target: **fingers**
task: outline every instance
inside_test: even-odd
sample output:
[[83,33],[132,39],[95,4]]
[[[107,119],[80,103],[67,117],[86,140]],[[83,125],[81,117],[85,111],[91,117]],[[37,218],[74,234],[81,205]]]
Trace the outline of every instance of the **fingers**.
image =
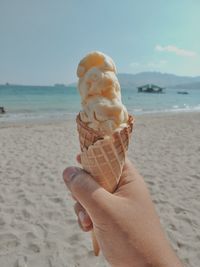
[[63,174],[63,178],[67,186],[77,201],[87,210],[91,217],[91,218],[95,217],[100,216],[100,211],[107,209],[105,208],[109,206],[110,200],[110,199],[112,195],[109,193],[96,182],[88,173],[81,169],[76,167],[70,167],[65,170]]
[[74,206],[74,209],[76,214],[78,218],[78,221],[79,225],[83,231],[87,231],[85,232],[92,230],[93,226],[92,222],[89,216],[86,211],[81,205],[80,203],[76,202]]

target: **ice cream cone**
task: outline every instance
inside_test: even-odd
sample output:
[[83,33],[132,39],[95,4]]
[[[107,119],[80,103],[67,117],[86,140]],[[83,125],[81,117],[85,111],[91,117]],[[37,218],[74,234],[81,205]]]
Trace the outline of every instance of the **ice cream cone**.
[[[134,118],[130,115],[126,126],[118,131],[116,131],[110,136],[104,137],[102,133],[88,127],[87,124],[82,121],[79,114],[76,119],[79,136],[80,145],[81,149],[81,163],[83,167],[86,171],[90,173],[95,180],[97,182],[108,191],[112,193],[114,192],[116,188],[120,178],[125,160],[126,154],[128,147],[130,138],[133,128]],[[97,256],[99,251],[98,245],[93,232],[93,242],[94,252]]]
[[126,152],[128,149],[129,142],[131,133],[132,133],[134,118],[129,114],[129,119],[126,127],[125,127],[119,131],[114,132],[112,136],[105,138],[103,136],[100,132],[94,130],[88,127],[86,123],[82,122],[79,114],[76,119],[79,136],[80,145],[82,153],[81,154],[81,163],[84,169],[92,175],[97,182],[109,192],[113,192],[118,184],[119,180],[122,170],[124,164]]

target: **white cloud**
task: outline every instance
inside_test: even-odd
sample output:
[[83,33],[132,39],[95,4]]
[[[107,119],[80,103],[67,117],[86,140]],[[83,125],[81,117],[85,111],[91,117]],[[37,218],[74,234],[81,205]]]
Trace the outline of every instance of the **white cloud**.
[[197,55],[197,53],[193,51],[183,49],[179,48],[174,45],[160,46],[162,45],[156,45],[155,48],[156,51],[165,52],[165,51],[169,52],[174,53],[179,56],[192,57],[198,56]]

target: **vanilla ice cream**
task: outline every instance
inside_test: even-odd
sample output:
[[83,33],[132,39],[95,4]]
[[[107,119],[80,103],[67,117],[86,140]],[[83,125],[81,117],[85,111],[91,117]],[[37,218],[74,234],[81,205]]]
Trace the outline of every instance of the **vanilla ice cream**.
[[116,76],[116,67],[112,59],[104,54],[100,52],[92,52],[85,56],[80,62],[77,69],[77,75],[79,78],[78,87],[81,97],[82,111],[80,112],[81,120],[87,124],[91,128],[95,130],[99,131],[105,135],[111,135],[115,131],[127,126],[128,117],[128,113],[125,106],[121,103],[121,92],[120,85]]

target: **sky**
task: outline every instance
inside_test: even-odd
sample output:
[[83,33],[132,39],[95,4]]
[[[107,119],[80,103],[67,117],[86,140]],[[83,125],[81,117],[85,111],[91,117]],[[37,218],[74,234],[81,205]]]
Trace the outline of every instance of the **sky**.
[[87,0],[0,0],[0,83],[44,85],[59,83],[68,84],[77,80],[76,75],[77,64],[83,56],[91,51],[98,50],[112,57],[116,64],[119,73],[136,73],[146,71],[156,71],[184,76],[200,76],[200,0],[194,0]]

